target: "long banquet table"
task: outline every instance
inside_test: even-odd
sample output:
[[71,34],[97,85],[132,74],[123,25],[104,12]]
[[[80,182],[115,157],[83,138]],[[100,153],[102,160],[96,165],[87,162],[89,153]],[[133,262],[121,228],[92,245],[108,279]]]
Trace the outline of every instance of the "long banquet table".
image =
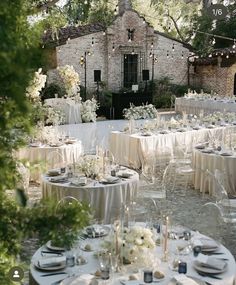
[[83,150],[81,142],[77,141],[76,143],[72,144],[64,144],[60,146],[54,146],[46,145],[42,144],[33,146],[33,144],[19,150],[17,154],[17,159],[25,160],[29,162],[31,167],[30,180],[39,181],[41,175],[45,170],[54,168],[60,165],[64,166],[78,160],[81,155]]
[[[149,154],[156,154],[161,155],[161,153],[158,153],[158,149],[162,149],[168,147],[173,153],[175,146],[184,146],[188,149],[192,149],[193,145],[197,143],[209,141],[212,137],[216,137],[219,139],[223,137],[226,128],[217,126],[213,128],[206,128],[204,127],[198,130],[190,129],[183,132],[174,131],[164,134],[158,132],[149,136],[144,136],[139,133],[133,134],[129,134],[124,132],[116,131],[111,132],[110,137],[110,149],[114,156],[116,161],[120,164],[137,169],[140,168],[145,158]],[[228,126],[227,129],[230,130],[235,130],[236,126]]]
[[[89,238],[91,239],[86,239],[86,243],[91,244],[94,250],[89,252],[88,251],[80,252],[88,262],[84,265],[69,267],[62,269],[66,274],[59,275],[45,276],[48,272],[38,271],[34,265],[42,256],[42,251],[49,250],[45,245],[36,251],[31,260],[30,271],[30,285],[38,285],[53,284],[56,282],[73,274],[76,276],[82,276],[86,274],[94,274],[99,268],[99,263],[95,253],[100,250],[103,239],[95,238],[96,239]],[[221,279],[217,279],[209,277],[204,277],[199,275],[194,268],[193,264],[195,260],[192,253],[188,255],[180,255],[179,258],[187,263],[187,276],[194,277],[200,280],[208,282],[209,283],[202,282],[197,284],[207,285],[205,284],[220,285],[235,285],[236,264],[233,256],[223,245],[219,245],[218,251],[223,255],[213,256],[227,259],[227,270],[217,276]],[[161,262],[161,247],[157,246],[153,251],[156,257],[159,261],[154,269],[154,270],[159,270],[163,272],[166,277],[162,280],[156,280],[154,284],[166,285],[169,284],[178,284],[176,283],[170,283],[171,278],[179,274],[175,271],[170,269],[169,262]],[[112,280],[104,280],[98,279],[96,284],[103,285],[121,285],[120,280],[128,280],[130,275],[138,275],[133,273],[132,268],[128,266],[124,266],[123,273],[114,273]],[[179,242],[183,246],[183,241],[175,240],[169,240],[169,250],[173,253],[177,249]],[[133,281],[128,281],[121,284],[131,285],[131,284],[136,285],[143,284],[143,280],[141,277],[139,280]],[[196,238],[202,237],[203,238],[208,238],[200,234],[195,233]],[[77,281],[78,283],[74,279],[73,284],[88,284]],[[64,284],[68,285],[72,283],[65,280]],[[145,268],[140,265],[140,273]]]
[[44,104],[52,107],[53,108],[54,107],[60,110],[64,116],[65,117],[64,120],[65,124],[73,124],[82,123],[81,114],[80,112],[81,104],[77,103],[74,101],[68,98],[67,99],[61,98],[53,98],[49,99],[44,100]]
[[228,192],[232,195],[236,196],[236,175],[235,177],[236,169],[236,153],[232,153],[232,151],[211,151],[207,152],[205,148],[204,150],[194,148],[193,152],[192,165],[195,170],[193,181],[194,189],[198,189],[202,192],[212,194],[214,193],[214,185],[211,183],[204,183],[204,179],[206,174],[207,169],[214,174],[215,169],[218,169],[224,173],[225,173],[226,182],[229,187]]
[[72,196],[80,200],[85,200],[90,202],[92,208],[95,212],[94,217],[100,220],[104,220],[104,222],[109,223],[112,218],[119,216],[122,204],[129,204],[136,196],[138,187],[139,177],[138,172],[131,170],[128,171],[133,175],[129,178],[121,178],[117,183],[111,184],[104,184],[100,183],[96,180],[88,179],[88,183],[84,186],[76,186],[69,182],[65,183],[56,183],[50,182],[50,178],[44,175],[42,178],[42,190],[43,198],[53,198],[58,201],[66,196]]
[[235,98],[230,99],[232,100],[218,99],[208,99],[190,98],[182,97],[180,98],[176,98],[175,105],[175,111],[178,112],[185,112],[189,114],[192,114],[199,115],[202,110],[204,111],[204,114],[209,114],[217,111],[224,112],[236,112],[236,105]]

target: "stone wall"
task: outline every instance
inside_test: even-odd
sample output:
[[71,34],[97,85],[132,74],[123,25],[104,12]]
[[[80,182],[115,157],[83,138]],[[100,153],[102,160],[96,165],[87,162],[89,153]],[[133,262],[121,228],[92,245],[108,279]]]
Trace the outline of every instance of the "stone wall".
[[[149,69],[150,79],[151,81],[153,68],[154,66],[154,79],[164,76],[168,76],[172,78],[174,83],[183,84],[187,84],[187,57],[189,53],[188,49],[184,47],[181,43],[168,38],[156,32],[148,23],[144,22],[137,12],[133,10],[127,10],[122,16],[118,16],[112,24],[107,29],[106,34],[99,32],[69,40],[66,44],[56,48],[58,66],[69,64],[74,66],[75,70],[80,74],[81,85],[85,85],[85,73],[84,66],[80,66],[80,58],[86,52],[90,51],[91,55],[87,57],[87,90],[93,93],[96,89],[96,84],[94,81],[94,70],[101,70],[101,80],[107,84],[108,89],[118,92],[123,86],[123,65],[124,55],[133,53],[138,55],[138,82],[142,82],[142,69]],[[128,41],[128,33],[127,29],[135,29],[133,41]],[[158,61],[153,64],[152,58],[149,57],[152,43],[153,43],[153,52]],[[174,52],[172,52],[173,43],[175,48]],[[167,50],[169,54],[169,58],[167,58]],[[95,42],[92,47],[92,40]],[[184,59],[181,58],[183,53]]]
[[234,79],[236,72],[236,63],[232,65],[227,67],[223,67],[216,65],[196,66],[195,70],[194,72],[192,68],[192,71],[190,75],[190,84],[197,87],[201,87],[216,92],[221,96],[233,96],[234,90]]

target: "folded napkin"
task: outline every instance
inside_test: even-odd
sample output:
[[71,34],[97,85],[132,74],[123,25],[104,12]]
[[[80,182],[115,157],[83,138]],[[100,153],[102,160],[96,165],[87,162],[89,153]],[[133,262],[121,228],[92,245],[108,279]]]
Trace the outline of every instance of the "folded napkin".
[[174,278],[177,282],[178,285],[198,285],[198,283],[192,279],[187,277],[185,274],[181,274],[174,276]]
[[66,263],[66,256],[61,256],[57,257],[54,257],[41,259],[38,261],[38,265],[42,268],[44,268],[56,266],[63,264],[61,263]]
[[200,264],[202,266],[218,270],[223,270],[226,264],[227,263],[223,260],[216,258],[212,256],[207,256],[203,254],[200,253],[196,259]]
[[117,177],[110,176],[106,176],[105,179],[106,181],[111,183],[116,181],[120,179]]
[[94,277],[93,275],[89,274],[84,274],[80,276],[79,276],[74,279],[73,280],[70,284],[71,285],[90,285],[92,280]]
[[193,241],[193,247],[198,246],[202,247],[203,251],[205,249],[211,249],[216,248],[214,249],[218,248],[218,244],[212,239],[200,237],[201,238],[195,239]]
[[55,177],[49,178],[50,183],[51,182],[63,182],[67,180],[67,177],[63,176],[57,176],[59,177]]

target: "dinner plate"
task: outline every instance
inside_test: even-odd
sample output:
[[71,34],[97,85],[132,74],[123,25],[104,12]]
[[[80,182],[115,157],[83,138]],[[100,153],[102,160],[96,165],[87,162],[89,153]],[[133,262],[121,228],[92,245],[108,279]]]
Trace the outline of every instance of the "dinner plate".
[[34,264],[35,267],[40,270],[45,271],[55,271],[63,269],[66,267],[66,262],[57,263],[59,264],[57,265],[49,266],[45,267],[41,267],[39,264],[39,261],[35,261]]
[[[204,281],[194,277],[187,277],[190,278],[195,281],[198,285],[206,285],[206,283]],[[176,285],[179,283],[174,279],[176,278],[172,278],[168,284],[166,285]]]
[[225,272],[227,269],[227,262],[225,262],[225,265],[223,269],[222,270],[208,267],[203,265],[196,260],[193,263],[193,267],[198,271],[204,273],[215,274],[219,274]]
[[221,156],[232,156],[233,154],[232,153],[228,153],[224,152],[225,153],[220,153]]
[[46,243],[46,247],[50,250],[55,251],[61,251],[59,252],[64,251],[65,251],[65,248],[53,246],[51,243],[51,240]]

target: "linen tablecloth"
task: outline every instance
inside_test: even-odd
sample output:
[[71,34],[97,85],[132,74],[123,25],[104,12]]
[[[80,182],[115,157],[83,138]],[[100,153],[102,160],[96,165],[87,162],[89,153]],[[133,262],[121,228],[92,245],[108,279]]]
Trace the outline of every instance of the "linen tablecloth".
[[225,112],[236,112],[236,103],[234,99],[228,100],[201,99],[197,98],[196,99],[192,98],[187,98],[184,97],[180,98],[176,98],[175,105],[175,111],[178,112],[185,112],[189,114],[192,114],[199,115],[202,109],[204,112],[204,114],[208,114],[212,113],[216,111]]

